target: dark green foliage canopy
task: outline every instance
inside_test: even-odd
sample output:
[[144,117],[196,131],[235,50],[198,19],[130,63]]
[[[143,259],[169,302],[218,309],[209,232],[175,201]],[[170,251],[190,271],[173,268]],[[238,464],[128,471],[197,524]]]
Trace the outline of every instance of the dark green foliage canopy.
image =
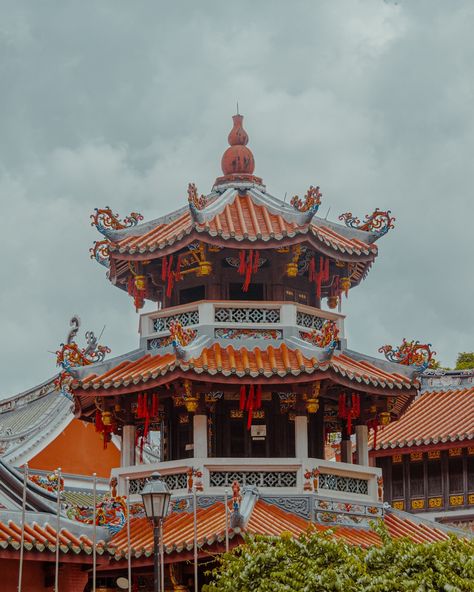
[[212,583],[203,587],[204,592],[430,592],[474,592],[474,542],[453,537],[446,541],[427,544],[418,544],[406,539],[393,539],[380,527],[376,527],[382,541],[381,546],[364,549],[346,544],[327,533],[311,533],[294,539],[290,534],[279,537],[262,537],[248,538],[244,544],[219,558],[220,566],[214,570]]

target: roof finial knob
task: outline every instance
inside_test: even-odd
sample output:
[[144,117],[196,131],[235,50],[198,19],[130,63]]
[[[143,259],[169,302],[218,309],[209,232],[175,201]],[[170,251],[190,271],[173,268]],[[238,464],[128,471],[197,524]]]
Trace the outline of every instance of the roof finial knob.
[[246,146],[249,140],[248,136],[244,129],[242,124],[243,120],[243,116],[239,114],[233,115],[233,127],[228,136],[228,141],[230,146],[225,152],[222,158],[221,164],[224,175],[239,174],[243,174],[252,175],[255,165],[253,154]]

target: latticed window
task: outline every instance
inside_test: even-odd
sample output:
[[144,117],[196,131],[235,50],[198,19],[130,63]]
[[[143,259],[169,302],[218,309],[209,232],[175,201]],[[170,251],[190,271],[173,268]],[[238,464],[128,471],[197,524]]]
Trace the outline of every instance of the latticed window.
[[153,320],[153,326],[154,332],[161,332],[169,329],[171,322],[175,321],[179,321],[183,327],[188,326],[199,324],[199,313],[198,309],[193,311],[189,311],[178,314],[165,317],[161,317]]
[[[178,473],[174,474],[164,475],[160,478],[166,483],[170,490],[185,489],[188,487],[187,477],[187,473]],[[138,478],[136,479],[130,479],[129,483],[130,489],[130,494],[140,494],[144,486],[148,480],[148,478]]]
[[350,493],[366,495],[368,494],[368,481],[363,479],[346,477],[323,473],[319,474],[319,487],[322,489]]
[[297,325],[307,328],[315,329],[320,330],[322,327],[325,319],[322,318],[315,315],[310,314],[301,312],[297,312]]
[[250,323],[254,324],[263,323],[280,323],[280,309],[250,308],[217,308],[215,311],[215,322],[238,323]]
[[296,479],[297,473],[293,471],[210,471],[210,485],[214,487],[230,487],[235,480],[242,486],[247,485],[253,485],[259,487],[296,487]]

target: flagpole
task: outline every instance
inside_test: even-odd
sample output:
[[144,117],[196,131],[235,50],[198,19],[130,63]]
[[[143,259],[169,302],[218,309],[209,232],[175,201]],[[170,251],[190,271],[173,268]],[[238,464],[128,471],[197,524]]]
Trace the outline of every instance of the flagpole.
[[97,474],[93,472],[93,563],[92,586],[92,592],[96,592],[96,548],[97,526],[96,524],[97,520]]
[[195,592],[198,592],[198,553],[197,530],[197,502],[196,487],[194,484],[193,491],[193,512],[194,534],[194,588]]
[[160,525],[160,552],[161,558],[160,556],[161,562],[161,588],[162,592],[166,591],[165,590],[164,583],[165,578],[164,573],[164,553],[163,532],[164,528],[163,527],[164,522],[161,518]]
[[58,468],[56,472],[57,478],[57,510],[56,533],[56,544],[55,567],[55,592],[59,592],[59,561],[60,539],[60,521],[61,499],[61,468]]
[[225,513],[225,545],[226,553],[229,552],[229,531],[228,524],[229,526],[228,515],[228,489],[226,488],[224,493]]
[[130,523],[131,518],[130,515],[130,479],[127,475],[126,479],[127,485],[127,551],[128,573],[128,592],[131,592],[132,588],[131,575],[131,546]]
[[24,465],[24,480],[23,487],[22,510],[22,518],[21,539],[20,556],[19,565],[18,588],[18,592],[22,592],[22,581],[23,569],[24,547],[25,524],[26,516],[26,496],[28,477],[28,465],[27,461]]

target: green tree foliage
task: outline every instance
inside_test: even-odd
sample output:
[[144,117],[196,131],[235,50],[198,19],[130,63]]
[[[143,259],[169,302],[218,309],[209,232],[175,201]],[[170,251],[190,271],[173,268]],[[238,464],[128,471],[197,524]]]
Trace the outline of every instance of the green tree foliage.
[[457,357],[455,369],[458,370],[474,369],[474,352],[460,352]]
[[212,573],[213,581],[203,587],[203,592],[409,592],[474,592],[474,541],[462,540],[453,536],[447,541],[422,544],[415,543],[408,539],[392,539],[382,527],[376,527],[383,544],[366,550],[349,545],[327,533],[309,533],[298,538],[284,534],[280,537],[257,537],[247,538],[244,544],[217,559],[220,564]]

